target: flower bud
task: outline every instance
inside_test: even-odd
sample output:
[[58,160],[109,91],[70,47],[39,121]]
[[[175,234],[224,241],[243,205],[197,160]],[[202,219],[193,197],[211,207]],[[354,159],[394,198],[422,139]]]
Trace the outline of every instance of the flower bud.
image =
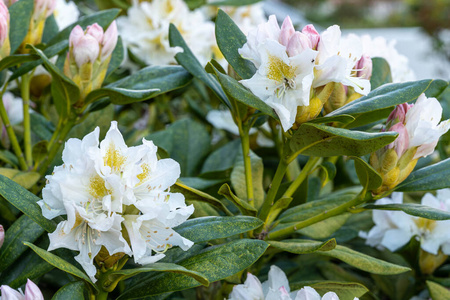
[[44,300],[43,294],[42,293],[39,288],[34,282],[29,279],[27,279],[27,283],[25,289],[25,300]]
[[5,234],[4,229],[2,225],[0,225],[0,248],[2,247],[4,240]]
[[320,34],[316,31],[315,27],[311,24],[308,25],[307,25],[302,29],[302,33],[303,33],[310,39],[312,47],[312,49],[317,49],[320,39]]
[[291,37],[295,32],[295,29],[289,16],[287,16],[284,20],[282,25],[281,28],[280,34],[279,41],[282,45],[287,46],[289,41]]
[[41,18],[45,19],[50,16],[53,12],[56,6],[56,0],[35,0],[34,3],[34,9],[33,16],[35,20]]
[[394,124],[398,122],[404,123],[405,121],[406,114],[411,107],[413,106],[412,104],[404,103],[403,104],[397,105],[393,111],[392,111],[388,117],[387,122],[387,126],[393,122],[394,122]]
[[105,32],[101,45],[102,45],[101,56],[101,60],[103,61],[109,57],[111,55],[117,44],[118,38],[118,33],[117,26],[115,21],[113,21]]
[[1,298],[4,300],[18,300],[23,299],[23,295],[17,291],[6,285],[2,285],[0,288],[1,292]]
[[98,57],[100,49],[99,50],[99,45],[96,39],[90,35],[86,35],[78,39],[76,44],[73,44],[73,56],[78,67],[81,68],[84,64],[89,63],[94,63]]
[[448,257],[447,255],[446,255],[441,251],[436,255],[427,252],[421,249],[420,251],[419,258],[419,263],[420,269],[423,274],[430,275],[439,267],[445,262]]
[[86,35],[89,35],[93,37],[97,40],[98,44],[101,44],[103,39],[104,33],[103,28],[99,25],[96,22],[95,24],[87,26],[86,33]]
[[10,17],[8,9],[5,4],[1,1],[0,2],[0,59],[5,58],[3,57],[9,56],[10,52],[9,32],[10,18]]
[[297,55],[304,51],[304,50],[308,48],[312,48],[311,42],[306,35],[300,32],[295,32],[290,38],[287,44],[287,52],[290,57]]
[[373,66],[371,57],[369,55],[365,54],[364,54],[356,64],[355,69],[356,67],[357,73],[357,77],[364,79],[368,79],[369,80],[371,78]]
[[387,148],[390,149],[394,148],[397,154],[399,158],[400,157],[405,153],[408,148],[409,144],[409,136],[407,131],[406,128],[403,123],[397,123],[391,127],[388,131],[393,131],[398,133],[399,134],[395,141],[388,145]]

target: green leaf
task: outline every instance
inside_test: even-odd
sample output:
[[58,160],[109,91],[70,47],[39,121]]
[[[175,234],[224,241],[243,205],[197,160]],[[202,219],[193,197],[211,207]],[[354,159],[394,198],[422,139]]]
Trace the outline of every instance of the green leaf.
[[113,51],[111,55],[111,59],[108,65],[108,67],[105,78],[107,79],[109,75],[115,71],[122,63],[124,59],[124,47],[121,36],[118,36],[118,38],[116,46]]
[[8,229],[5,234],[5,237],[3,245],[0,249],[0,272],[4,271],[8,267],[15,262],[18,257],[24,252],[28,249],[23,243],[24,241],[29,242],[34,242],[37,238],[43,234],[44,230],[39,226],[32,220],[25,215],[23,215],[13,223]]
[[59,28],[55,18],[55,14],[52,14],[45,20],[44,29],[42,36],[42,43],[46,44],[59,33]]
[[35,55],[25,54],[17,54],[15,55],[7,56],[0,61],[0,71],[14,66],[20,64],[27,62],[32,61],[39,59],[39,56]]
[[403,103],[412,101],[418,98],[422,93],[426,91],[432,82],[432,80],[420,80],[420,81],[390,84],[386,84],[372,91],[367,95],[353,101],[327,115],[327,117],[332,117],[344,114],[351,115],[357,119],[353,122],[349,124],[352,127],[362,126],[387,117],[392,110],[394,106]]
[[77,282],[71,282],[67,284],[62,287],[56,292],[52,298],[52,300],[72,300],[85,299],[84,296],[85,285],[84,283],[80,281],[75,281]]
[[[258,260],[260,256],[264,253],[268,246],[266,242],[259,240],[240,239],[226,244],[208,248],[178,264],[190,270],[201,272],[211,283],[229,277],[246,269]],[[190,277],[184,275],[172,273],[165,273],[160,276],[140,281],[136,284],[129,287],[122,293],[118,299],[133,299],[191,288],[200,285],[197,281]]]
[[[254,196],[254,205],[257,209],[261,207],[265,198],[265,194],[263,184],[263,176],[264,168],[263,163],[261,158],[257,156],[254,152],[250,150],[251,167],[252,177]],[[243,157],[242,152],[237,156],[237,160],[232,171],[230,176],[231,184],[238,198],[244,199],[248,202],[247,195],[247,189],[245,175],[245,169]]]
[[430,191],[439,189],[450,188],[450,158],[449,158],[438,163],[420,169],[416,171],[409,175],[405,181],[404,181],[395,188],[398,191],[406,192],[419,191]]
[[393,211],[402,211],[410,215],[427,219],[436,220],[450,220],[450,212],[438,209],[423,205],[414,203],[403,203],[401,204],[387,204],[381,205],[369,204],[362,206],[366,209],[390,210]]
[[56,226],[55,222],[47,219],[42,215],[41,209],[36,202],[41,199],[5,176],[0,175],[0,194],[9,202],[14,206],[21,211],[40,226],[48,232],[52,232],[55,230]]
[[177,181],[171,188],[171,192],[177,192],[182,193],[185,197],[186,201],[198,201],[203,203],[207,203],[212,206],[224,212],[231,217],[232,214],[221,201],[212,196],[208,194],[188,186],[179,181]]
[[[342,213],[342,214],[332,217],[326,219],[301,229],[297,231],[297,232],[309,237],[319,239],[324,239],[328,238],[345,224],[351,215],[351,213]],[[285,226],[294,225],[296,224],[289,223]],[[276,227],[281,229],[283,227],[279,226],[281,227]]]
[[209,282],[207,278],[201,273],[187,269],[179,265],[171,263],[152,263],[154,264],[149,264],[144,267],[138,268],[128,269],[124,269],[110,273],[109,277],[117,277],[122,278],[121,280],[127,279],[140,273],[153,272],[170,272],[182,274],[186,275],[194,279],[204,286],[208,286]]
[[179,32],[175,25],[170,24],[169,31],[169,40],[171,48],[177,46],[182,48],[184,52],[177,53],[175,58],[180,65],[184,67],[187,71],[207,85],[228,107],[232,107],[227,97],[219,84],[215,79],[213,75],[207,73],[191,51]]
[[103,28],[107,28],[112,21],[119,15],[121,9],[109,9],[107,10],[103,10],[99,12],[87,15],[82,17],[76,22],[70,25],[57,34],[48,44],[49,46],[60,42],[64,40],[68,40],[71,32],[73,28],[79,25],[83,28],[89,25],[96,23]]
[[51,253],[32,244],[27,242],[23,243],[33,250],[33,251],[50,264],[59,269],[74,276],[82,279],[91,284],[96,290],[98,289],[96,286],[85,273],[73,265],[69,263],[63,259]]
[[249,79],[255,74],[256,68],[252,62],[243,58],[238,52],[238,49],[242,47],[247,41],[245,34],[243,34],[239,28],[229,16],[223,11],[220,8],[215,23],[215,30],[217,43],[219,48],[226,59],[240,77],[244,79]]
[[71,109],[71,105],[78,101],[80,96],[80,91],[77,85],[60,71],[45,55],[42,51],[30,45],[31,49],[43,60],[44,64],[49,72],[52,76],[51,91],[54,102],[59,114],[62,116],[68,116]]
[[294,134],[291,140],[290,145],[295,157],[299,154],[310,156],[320,156],[325,157],[345,155],[350,156],[362,156],[373,152],[394,141],[397,136],[395,132],[369,133],[360,131],[356,131],[340,128],[336,128],[319,124],[303,123]]
[[239,234],[244,233],[257,228],[264,224],[260,219],[248,216],[234,216],[232,217],[206,217],[191,219],[173,229],[184,237],[196,243],[199,243],[212,240],[226,238]]
[[326,123],[337,122],[343,124],[347,124],[352,122],[356,119],[353,116],[349,115],[341,115],[330,117],[329,118],[328,115],[325,117],[319,117],[308,121],[308,123],[321,124]]
[[115,87],[107,87],[103,88],[97,89],[88,94],[86,101],[88,103],[92,103],[105,97],[109,97],[110,101],[115,104],[122,105],[147,100],[161,94],[161,90],[156,88],[150,89],[137,90]]
[[372,71],[372,75],[370,81],[371,85],[371,89],[373,90],[383,85],[388,83],[392,83],[392,79],[391,72],[389,64],[384,58],[378,57],[373,57],[372,60],[373,67]]
[[434,97],[436,98],[440,96],[449,85],[449,82],[444,80],[436,79],[435,81],[434,79],[425,93],[427,97]]
[[15,182],[19,184],[23,187],[27,189],[30,189],[40,178],[40,174],[36,172],[26,172],[20,171],[16,169],[4,168],[0,168],[0,174],[7,177]]
[[229,185],[225,183],[226,184],[222,185],[218,192],[218,194],[223,196],[236,205],[236,207],[240,210],[242,214],[247,215],[256,216],[257,212],[257,210],[252,206],[248,203],[240,199],[235,195],[234,195],[229,186]]
[[364,188],[367,191],[374,190],[378,188],[382,183],[382,179],[379,173],[374,169],[366,162],[360,158],[358,157],[351,157],[355,162],[355,169],[361,184]]
[[349,248],[339,245],[337,245],[335,249],[328,251],[319,251],[316,253],[338,259],[356,268],[370,273],[384,275],[393,275],[403,273],[411,270],[410,268],[390,263],[367,255],[353,250]]
[[277,200],[271,207],[268,214],[267,218],[265,222],[266,224],[270,224],[275,221],[275,220],[282,211],[289,207],[289,205],[293,199],[294,198],[288,197],[290,198],[282,198]]
[[299,282],[290,284],[291,290],[297,290],[302,288],[306,286],[309,286],[313,288],[322,296],[328,292],[332,291],[332,292],[336,293],[340,300],[354,300],[354,299],[362,296],[369,291],[365,286],[359,283],[347,282],[342,282],[326,281],[316,282]]
[[223,74],[219,72],[213,67],[215,71],[216,76],[223,89],[228,96],[246,105],[256,109],[273,118],[277,120],[279,119],[273,109],[263,101],[248,90],[241,84],[230,76]]
[[426,281],[427,286],[431,296],[432,300],[445,300],[450,299],[450,291],[446,288],[434,282],[430,281]]
[[318,251],[329,251],[334,249],[337,245],[334,238],[324,242],[315,241],[311,240],[293,239],[281,241],[267,241],[269,245],[275,248],[288,252],[296,254],[303,254],[312,253]]
[[10,21],[10,28],[9,35],[11,50],[12,55],[19,47],[26,36],[27,35],[34,6],[34,0],[22,0],[18,1],[9,7]]
[[202,168],[201,172],[202,174],[206,173],[224,171],[233,168],[235,161],[239,154],[243,155],[242,154],[241,145],[240,139],[237,139],[230,142],[219,148],[210,154],[205,161]]

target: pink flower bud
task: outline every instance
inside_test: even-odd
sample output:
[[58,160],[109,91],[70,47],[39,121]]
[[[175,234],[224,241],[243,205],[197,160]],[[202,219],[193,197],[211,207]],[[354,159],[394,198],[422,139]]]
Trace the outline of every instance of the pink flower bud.
[[19,300],[23,299],[23,295],[17,291],[6,285],[2,285],[0,288],[1,292],[1,298],[4,300]]
[[387,124],[391,123],[395,123],[399,122],[401,123],[405,123],[405,120],[406,114],[411,107],[413,107],[413,104],[403,103],[404,104],[397,105],[393,111],[392,111],[387,120]]
[[44,16],[46,18],[50,16],[53,12],[56,6],[56,0],[35,0],[34,3],[34,10],[33,15],[35,20],[36,20]]
[[27,283],[25,289],[25,300],[44,300],[42,293],[37,285],[32,281],[28,279],[27,278]]
[[81,26],[77,25],[72,30],[69,37],[69,46],[72,47],[75,45],[73,44],[77,44],[80,39],[84,36],[84,32]]
[[310,25],[306,25],[302,30],[302,34],[303,33],[310,39],[312,47],[312,49],[317,49],[318,44],[320,40],[320,36],[318,32],[317,32],[315,28],[312,24],[308,24]]
[[85,35],[78,40],[73,46],[73,55],[76,63],[79,68],[86,63],[91,62],[89,63],[94,63],[98,57],[100,49],[98,43],[96,39],[90,35]]
[[359,77],[363,79],[367,79],[369,80],[371,78],[373,66],[372,61],[370,56],[366,54],[363,54],[359,61],[357,62],[355,67],[357,71],[357,77]]
[[387,148],[389,149],[394,148],[399,158],[405,153],[409,146],[409,136],[406,128],[403,123],[397,123],[391,127],[388,131],[393,131],[398,133],[399,134],[395,141],[388,145]]
[[90,35],[95,38],[98,42],[99,44],[102,42],[104,34],[103,28],[96,23],[95,24],[87,26],[86,33],[86,35]]
[[287,45],[287,50],[288,56],[292,57],[299,54],[305,50],[305,49],[310,48],[312,47],[311,43],[308,37],[304,34],[300,32],[295,32],[289,40],[288,44]]
[[3,0],[4,4],[5,4],[9,7],[13,4],[19,0]]
[[118,33],[117,26],[115,21],[113,21],[108,28],[105,33],[103,37],[102,44],[102,48],[101,59],[102,61],[111,55],[116,46],[118,38]]
[[3,45],[9,34],[9,27],[10,17],[8,9],[5,4],[1,1],[0,2],[0,47]]
[[0,248],[2,247],[4,240],[4,238],[5,234],[4,229],[2,225],[0,225]]
[[281,28],[279,39],[279,41],[282,45],[287,46],[288,44],[288,42],[291,37],[295,32],[295,29],[289,16],[287,16],[284,20],[282,25]]

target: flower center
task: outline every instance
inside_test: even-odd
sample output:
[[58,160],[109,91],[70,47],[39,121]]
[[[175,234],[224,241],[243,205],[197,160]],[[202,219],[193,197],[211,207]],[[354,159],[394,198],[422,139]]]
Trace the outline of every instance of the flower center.
[[424,232],[424,234],[428,233],[432,231],[433,231],[436,226],[436,221],[423,218],[419,218],[415,220],[416,225],[418,226],[420,230]]
[[270,55],[269,54],[268,72],[267,76],[268,78],[277,82],[283,86],[277,89],[277,95],[284,92],[287,89],[295,89],[296,85],[294,80],[296,75],[295,73],[296,69],[282,61],[283,60],[278,57]]
[[138,177],[139,181],[138,185],[142,184],[149,176],[149,172],[150,172],[148,164],[145,164],[145,163],[141,165],[143,171],[138,176],[137,174],[137,179]]
[[90,179],[89,189],[89,193],[94,197],[97,199],[101,199],[112,192],[106,188],[105,185],[105,180],[101,177],[97,175]]
[[108,149],[104,158],[104,163],[105,165],[110,167],[112,171],[113,170],[117,170],[115,171],[121,170],[126,160],[126,157],[121,154],[116,148],[114,144],[112,143],[111,143],[108,148]]

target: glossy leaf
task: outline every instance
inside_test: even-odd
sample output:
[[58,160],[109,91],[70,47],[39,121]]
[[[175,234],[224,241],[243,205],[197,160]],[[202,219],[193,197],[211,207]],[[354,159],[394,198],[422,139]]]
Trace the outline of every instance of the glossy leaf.
[[0,249],[0,272],[4,271],[8,267],[12,264],[28,249],[22,242],[34,242],[40,236],[44,233],[44,229],[36,224],[35,222],[25,215],[23,215],[13,223],[8,229],[5,234],[5,237],[3,245]]
[[238,49],[242,47],[247,41],[246,36],[226,13],[220,9],[219,10],[215,22],[215,30],[217,43],[220,50],[228,62],[239,76],[244,79],[249,79],[255,74],[256,68],[252,62],[243,58],[238,52]]
[[10,40],[11,54],[13,54],[19,47],[26,36],[27,35],[34,6],[34,0],[22,0],[18,1],[9,7],[10,21],[10,27],[9,36]]
[[[328,238],[345,224],[351,215],[350,213],[342,213],[342,214],[332,217],[326,219],[306,227],[299,230],[297,232],[301,233],[301,234],[311,238],[324,239]],[[281,230],[281,226],[276,228]],[[285,225],[291,225],[289,223]],[[292,226],[296,224],[291,224]]]
[[233,203],[244,215],[249,215],[256,216],[257,212],[255,208],[245,201],[242,200],[235,195],[234,194],[228,184],[223,184],[225,185],[222,185],[218,192],[218,194],[223,196]]
[[297,290],[303,288],[301,287],[309,286],[313,288],[322,296],[328,292],[332,291],[337,294],[340,300],[354,300],[354,299],[362,296],[369,291],[365,286],[359,283],[353,282],[342,282],[326,281],[316,282],[299,282],[290,284],[292,290]]
[[177,28],[171,23],[169,30],[169,41],[171,47],[181,47],[184,51],[176,54],[175,58],[180,65],[184,67],[187,71],[207,85],[228,107],[232,107],[231,106],[228,99],[221,87],[213,75],[207,73],[187,45]]
[[161,94],[161,89],[147,89],[139,90],[129,89],[117,87],[107,87],[94,90],[86,97],[86,102],[91,103],[106,97],[110,98],[110,102],[115,104],[122,105],[147,100]]
[[319,117],[308,121],[308,123],[321,124],[326,123],[337,122],[343,124],[347,124],[352,122],[356,119],[353,116],[349,115],[340,115],[336,116],[330,117],[326,116],[324,117]]
[[439,97],[449,85],[449,82],[444,80],[438,79],[435,80],[434,79],[425,93],[427,97]]
[[42,44],[46,44],[59,33],[59,28],[55,18],[55,14],[53,14],[46,18],[44,26],[44,30],[42,36]]
[[392,83],[392,79],[391,72],[389,64],[384,58],[378,57],[373,57],[372,60],[373,67],[372,74],[370,81],[371,85],[371,89],[373,90],[383,85],[383,84]]
[[82,271],[73,265],[69,263],[63,259],[49,252],[34,245],[30,243],[26,242],[24,244],[31,248],[33,251],[50,264],[59,269],[74,276],[82,279],[89,283],[97,289],[97,288],[92,282],[88,276]]
[[[268,246],[266,242],[259,240],[239,239],[226,244],[208,248],[178,264],[190,270],[201,272],[211,283],[229,277],[249,267],[264,253]],[[190,277],[184,275],[172,273],[166,273],[161,276],[138,282],[137,284],[129,287],[120,295],[118,299],[134,299],[144,297],[191,288],[200,285],[197,281]]]
[[85,299],[84,297],[84,293],[85,287],[84,283],[80,281],[74,281],[76,282],[71,282],[65,285],[58,290],[52,298],[52,300],[74,300]]
[[427,286],[432,300],[445,300],[450,299],[450,291],[446,288],[434,282],[430,281],[426,281]]
[[280,241],[267,241],[270,246],[284,251],[296,254],[303,254],[312,253],[318,251],[329,251],[334,249],[337,245],[335,239],[331,239],[327,241],[323,242],[315,241],[311,240],[293,239],[288,240]]
[[382,183],[382,179],[379,173],[365,161],[358,157],[351,157],[355,162],[356,173],[357,173],[359,179],[361,184],[364,188],[367,191],[377,189]]
[[260,219],[248,216],[235,216],[231,217],[205,217],[192,219],[185,222],[174,229],[177,232],[184,237],[196,243],[225,238],[250,231],[263,225],[263,223]]
[[398,265],[381,260],[367,255],[353,250],[349,248],[343,246],[337,245],[335,249],[328,251],[319,251],[316,253],[338,259],[356,268],[370,273],[384,275],[391,275],[400,274],[405,272],[410,271],[410,268]]
[[42,215],[41,209],[36,202],[41,199],[38,197],[8,178],[0,174],[0,194],[9,202],[14,206],[21,211],[40,226],[48,232],[52,232],[55,230],[56,226],[55,222],[47,219]]
[[395,132],[370,133],[359,131],[354,131],[346,129],[332,127],[319,124],[303,123],[294,134],[291,140],[290,145],[291,150],[295,153],[294,156],[299,154],[311,156],[320,156],[325,157],[345,155],[350,156],[362,156],[373,152],[394,141],[397,136]]
[[450,158],[449,158],[440,162],[420,169],[411,173],[408,178],[395,188],[398,191],[406,192],[419,191],[429,191],[446,188],[450,188]]
[[419,204],[415,203],[402,203],[400,204],[386,204],[382,205],[368,204],[363,207],[366,209],[377,209],[381,210],[402,211],[412,216],[421,217],[426,219],[437,220],[450,220],[450,212],[434,208]]

